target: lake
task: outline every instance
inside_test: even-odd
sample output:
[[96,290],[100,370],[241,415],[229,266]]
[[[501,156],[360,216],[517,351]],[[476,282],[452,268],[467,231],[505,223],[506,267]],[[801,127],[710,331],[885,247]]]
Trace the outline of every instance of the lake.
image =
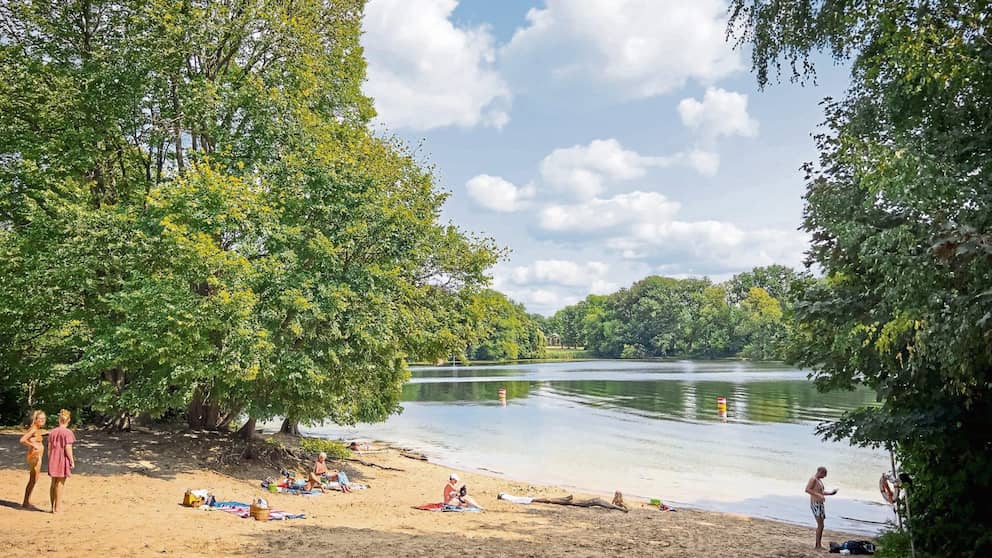
[[[347,428],[333,426],[304,429],[308,434],[338,438],[372,438],[400,444],[426,453],[435,461],[455,467],[493,472],[516,480],[557,485],[587,492],[610,494],[619,489],[629,501],[655,497],[680,505],[814,525],[803,486],[819,464],[828,467],[825,485],[840,492],[827,500],[827,528],[864,533],[878,532],[881,522],[895,519],[890,508],[881,504],[876,481],[890,467],[887,453],[821,441],[814,433],[818,423],[838,417],[843,411],[874,403],[873,395],[866,391],[818,394],[803,370],[777,364],[730,361],[675,361],[671,362],[583,361],[483,366],[413,368],[411,382],[403,388],[404,411],[384,423]],[[728,401],[725,416],[717,410],[720,396]]]

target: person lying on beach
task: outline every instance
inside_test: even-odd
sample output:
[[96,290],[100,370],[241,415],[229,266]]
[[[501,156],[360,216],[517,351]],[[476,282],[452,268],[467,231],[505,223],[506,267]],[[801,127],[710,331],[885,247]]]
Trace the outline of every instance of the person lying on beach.
[[352,492],[349,480],[345,472],[335,469],[333,469],[324,474],[324,479],[330,482],[336,482],[339,484],[341,492],[346,493]]
[[467,488],[464,484],[459,488],[456,487],[459,480],[458,474],[453,473],[449,476],[449,480],[444,488],[443,503],[448,506],[459,507],[471,506],[481,510],[482,508],[472,497],[467,495]]
[[25,489],[24,499],[22,504],[22,508],[37,509],[30,502],[33,491],[41,471],[42,459],[44,452],[43,438],[46,416],[43,411],[37,410],[32,413],[31,424],[27,432],[20,438],[19,442],[28,448],[26,460],[29,468],[29,479]]

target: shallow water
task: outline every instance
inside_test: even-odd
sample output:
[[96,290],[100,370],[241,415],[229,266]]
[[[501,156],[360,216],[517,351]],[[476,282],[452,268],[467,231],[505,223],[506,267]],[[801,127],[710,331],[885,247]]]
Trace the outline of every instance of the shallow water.
[[[838,417],[843,411],[874,403],[869,391],[818,394],[802,370],[775,364],[722,361],[631,362],[626,360],[490,366],[414,368],[412,381],[404,388],[404,412],[381,424],[345,428],[333,426],[304,429],[311,434],[333,437],[382,439],[417,449],[450,466],[495,472],[516,480],[565,486],[589,492],[606,493],[621,489],[627,497],[658,497],[677,504],[813,525],[804,484],[819,464],[828,467],[827,488],[839,488],[839,495],[827,499],[827,528],[871,534],[894,515],[878,496],[877,479],[889,466],[884,453],[820,440],[815,435],[816,424]],[[727,398],[726,418],[718,412],[717,397]],[[499,389],[505,389],[505,402],[499,399]]]

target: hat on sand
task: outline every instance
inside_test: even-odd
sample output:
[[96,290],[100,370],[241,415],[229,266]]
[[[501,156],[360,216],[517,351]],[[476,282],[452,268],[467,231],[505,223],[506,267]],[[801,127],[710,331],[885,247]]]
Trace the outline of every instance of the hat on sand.
[[449,476],[449,480],[459,481],[459,478],[457,474],[455,473],[451,473]]

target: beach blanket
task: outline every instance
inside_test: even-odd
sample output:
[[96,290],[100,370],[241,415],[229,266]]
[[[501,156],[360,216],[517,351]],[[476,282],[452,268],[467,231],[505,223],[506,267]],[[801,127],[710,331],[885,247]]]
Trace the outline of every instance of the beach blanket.
[[429,503],[418,506],[414,506],[414,509],[437,512],[481,512],[482,510],[473,506],[465,506],[463,507],[447,505],[442,503]]
[[[224,502],[216,502],[209,508],[212,510],[227,512],[242,518],[246,518],[250,517],[250,505],[245,503],[233,501],[226,501]],[[278,520],[305,519],[305,514],[294,514],[274,509],[269,511],[269,521]]]
[[[277,485],[276,491],[283,494],[310,496],[318,496],[324,493],[316,488],[307,491],[304,486],[299,484],[293,485],[287,485],[284,483]],[[325,490],[330,490],[341,491],[341,485],[336,482],[323,483],[322,488]],[[365,484],[352,482],[348,485],[351,490],[364,490],[370,487]],[[259,485],[264,489],[271,491],[269,482],[263,481]]]

